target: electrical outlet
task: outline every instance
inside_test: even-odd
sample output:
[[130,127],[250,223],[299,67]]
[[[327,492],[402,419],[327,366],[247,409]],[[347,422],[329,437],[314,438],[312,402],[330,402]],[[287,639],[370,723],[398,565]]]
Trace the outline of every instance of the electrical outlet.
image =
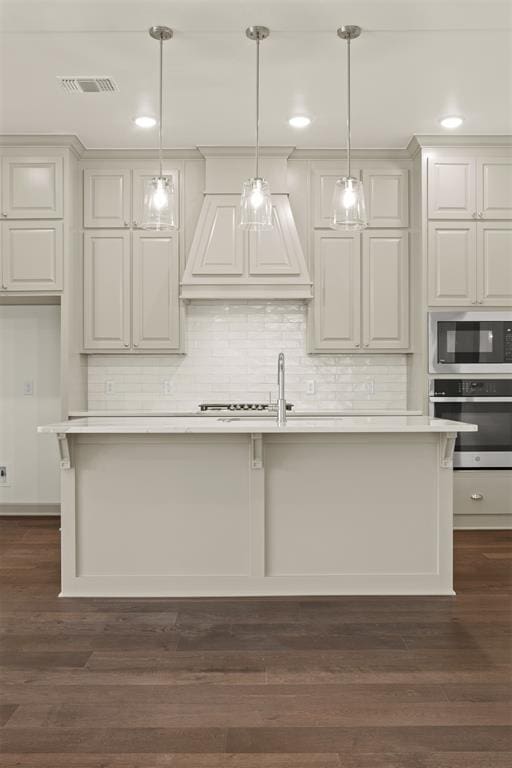
[[372,395],[375,393],[375,383],[374,379],[371,379],[365,382],[365,384],[364,391]]
[[114,382],[111,380],[106,380],[105,383],[105,394],[113,394],[114,392]]
[[162,382],[162,386],[164,395],[170,395],[172,392],[173,387],[172,385],[172,381],[170,380],[165,380]]
[[33,396],[34,392],[34,387],[33,380],[25,380],[23,383],[23,395],[26,396]]
[[307,394],[311,395],[315,394],[316,388],[316,384],[315,380],[308,380],[306,383],[306,388]]
[[5,465],[0,465],[0,485],[6,486],[8,485],[7,478],[7,466]]

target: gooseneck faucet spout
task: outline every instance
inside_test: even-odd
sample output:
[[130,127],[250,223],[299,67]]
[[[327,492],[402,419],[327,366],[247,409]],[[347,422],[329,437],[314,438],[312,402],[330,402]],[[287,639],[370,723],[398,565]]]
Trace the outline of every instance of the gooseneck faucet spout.
[[277,422],[278,426],[286,426],[287,418],[287,408],[285,396],[285,357],[283,352],[281,352],[278,357],[278,389],[277,412]]

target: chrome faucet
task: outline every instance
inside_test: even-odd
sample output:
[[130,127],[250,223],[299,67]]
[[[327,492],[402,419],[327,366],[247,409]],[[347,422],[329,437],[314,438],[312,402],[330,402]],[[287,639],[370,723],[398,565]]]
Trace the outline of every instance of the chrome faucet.
[[278,389],[277,412],[277,422],[278,426],[286,426],[287,418],[287,406],[285,396],[285,357],[283,352],[280,352],[278,358]]

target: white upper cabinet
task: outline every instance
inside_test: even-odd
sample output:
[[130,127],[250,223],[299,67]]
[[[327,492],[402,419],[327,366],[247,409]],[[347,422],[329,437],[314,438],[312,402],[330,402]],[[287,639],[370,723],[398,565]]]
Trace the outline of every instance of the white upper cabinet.
[[131,175],[129,170],[103,169],[84,169],[83,197],[84,215],[84,228],[125,228],[130,226],[131,214]]
[[133,284],[133,347],[141,349],[178,349],[180,345],[180,309],[178,297],[179,291],[179,271],[177,237],[176,233],[142,232],[133,232],[132,280]]
[[84,347],[89,350],[114,349],[125,349],[130,347],[130,234],[126,232],[113,232],[97,231],[84,233]]
[[[158,169],[150,170],[144,170],[134,169],[132,183],[132,195],[133,215],[132,226],[138,229],[143,218],[143,213],[144,199],[146,183],[159,174]],[[171,178],[175,190],[176,212],[176,228],[179,228],[179,171],[174,169],[163,169],[163,175]]]
[[477,228],[477,303],[489,306],[512,306],[512,222],[500,222],[498,223],[478,223]]
[[361,300],[361,239],[359,233],[327,232],[315,232],[314,271],[315,290],[311,310],[313,317],[313,328],[312,351],[326,351],[358,349],[361,345],[360,338]]
[[363,329],[363,347],[373,349],[407,349],[409,345],[409,270],[408,233],[400,230],[367,231],[363,233],[363,273],[362,285]]
[[512,219],[512,157],[505,158],[495,157],[471,157],[445,158],[428,158],[428,218],[433,219],[495,219]]
[[477,159],[477,203],[478,217],[485,219],[512,219],[512,158]]
[[430,222],[428,226],[428,267],[429,305],[435,305],[454,306],[472,304],[476,302],[476,251],[475,224],[471,222],[464,223],[454,222],[440,223]]
[[447,158],[428,158],[428,217],[435,219],[470,219],[476,217],[476,195],[475,176],[476,162],[474,158],[469,157]]
[[[327,162],[319,162],[312,165],[313,218],[313,225],[317,228],[331,228],[333,220],[333,197],[336,180],[341,177],[346,175],[347,171],[346,165],[335,166],[331,163]],[[351,168],[351,176],[360,178],[360,168],[355,166]]]
[[61,157],[20,157],[8,156],[2,158],[2,217],[9,219],[58,219],[63,217],[63,161]]
[[407,169],[393,169],[379,168],[377,169],[363,169],[362,178],[365,194],[369,227],[374,228],[405,228],[409,226],[409,203],[408,178],[409,174]]
[[3,223],[2,244],[2,286],[4,290],[21,292],[30,291],[61,291],[63,287],[63,222],[39,221],[7,221]]

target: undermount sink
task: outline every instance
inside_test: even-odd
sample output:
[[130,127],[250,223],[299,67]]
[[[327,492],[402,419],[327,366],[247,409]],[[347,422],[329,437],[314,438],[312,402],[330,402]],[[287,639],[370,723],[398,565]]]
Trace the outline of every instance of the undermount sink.
[[[250,421],[276,421],[276,415],[266,413],[263,415],[246,415],[223,417],[218,417],[216,421],[225,422]],[[287,420],[290,421],[298,419],[303,419],[311,421],[322,420],[331,420],[335,419],[346,418],[346,416],[325,414],[314,415],[310,414],[287,414]]]

